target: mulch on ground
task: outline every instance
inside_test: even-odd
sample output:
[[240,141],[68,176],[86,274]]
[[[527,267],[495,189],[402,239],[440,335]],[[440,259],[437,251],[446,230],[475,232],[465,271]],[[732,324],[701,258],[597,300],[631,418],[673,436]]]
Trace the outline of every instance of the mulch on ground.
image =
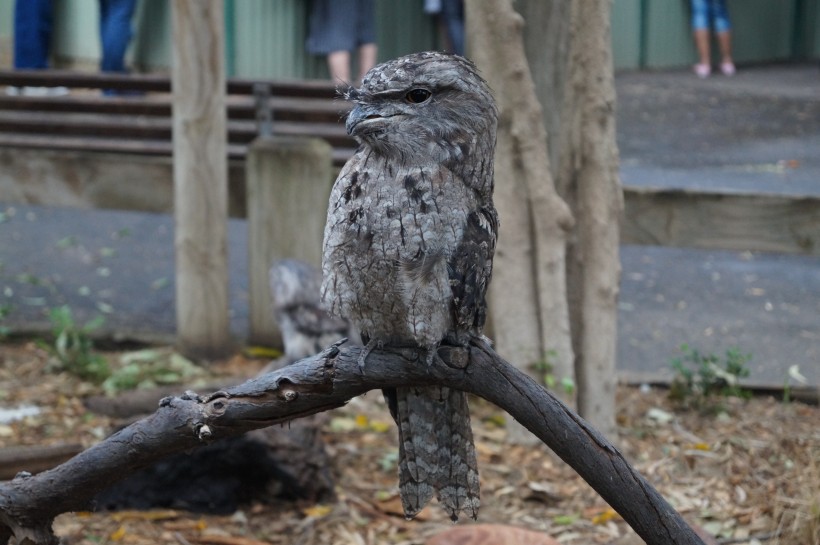
[[[718,538],[719,543],[803,545],[820,545],[820,408],[800,403],[784,403],[771,398],[723,399],[721,412],[702,412],[679,409],[662,389],[620,387],[618,394],[618,435],[612,439],[631,462],[690,521]],[[104,543],[253,545],[258,544],[422,544],[453,525],[434,501],[415,521],[406,521],[401,514],[396,475],[396,431],[380,393],[373,392],[326,416],[324,430],[337,484],[335,501],[318,505],[276,502],[250,504],[230,516],[214,516],[167,510],[64,514],[57,519],[54,530],[69,543],[87,545]],[[479,524],[504,524],[548,534],[562,543],[632,544],[641,542],[595,492],[546,447],[508,445],[504,413],[481,399],[470,402],[481,473],[482,501]],[[43,409],[39,415],[0,425],[0,446],[82,443],[85,448],[105,438],[117,422],[91,413],[84,406],[82,398],[99,393],[99,388],[62,372],[49,371],[48,354],[33,343],[0,343],[0,406],[37,405]],[[212,367],[211,372],[228,382],[238,375],[251,376],[266,362],[239,357]]]

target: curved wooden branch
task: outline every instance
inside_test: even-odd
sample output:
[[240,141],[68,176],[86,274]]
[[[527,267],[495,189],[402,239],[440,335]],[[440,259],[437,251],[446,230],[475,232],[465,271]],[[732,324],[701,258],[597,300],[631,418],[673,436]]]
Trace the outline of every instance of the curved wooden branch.
[[228,389],[202,397],[192,392],[162,400],[159,409],[152,415],[129,426],[58,467],[34,476],[22,475],[0,486],[0,544],[14,534],[20,543],[57,544],[50,527],[55,516],[63,512],[82,509],[96,493],[129,473],[173,453],[196,447],[202,443],[231,436],[344,405],[351,398],[377,388],[417,385],[439,384],[477,394],[504,409],[536,435],[582,476],[627,522],[649,544],[704,544],[680,516],[605,438],[533,380],[498,356],[488,345],[476,344],[467,349],[443,347],[438,351],[442,359],[428,366],[422,356],[412,350],[374,351],[368,356],[366,369],[358,368],[359,348],[336,345],[315,356]]

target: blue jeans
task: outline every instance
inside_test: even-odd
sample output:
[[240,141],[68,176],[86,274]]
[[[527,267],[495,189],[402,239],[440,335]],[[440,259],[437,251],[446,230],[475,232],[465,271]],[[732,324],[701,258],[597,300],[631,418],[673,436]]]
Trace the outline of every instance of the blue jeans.
[[465,50],[464,41],[465,36],[464,23],[464,9],[462,0],[443,0],[442,5],[441,16],[444,22],[449,39],[453,48],[453,53],[460,55],[464,55]]
[[[18,69],[47,69],[53,26],[53,0],[16,0],[14,18],[14,66]],[[100,35],[102,56],[100,67],[101,71],[125,72],[125,54],[133,34],[131,22],[136,6],[136,0],[99,0]]]
[[14,15],[14,68],[19,69],[44,69],[48,67],[49,51],[51,42],[53,17],[52,0],[16,0]]
[[100,69],[105,72],[125,72],[125,54],[133,34],[131,22],[136,6],[136,0],[99,0],[100,14],[100,31],[102,54]]
[[705,30],[710,28],[710,19],[713,23],[715,33],[725,32],[731,29],[728,13],[726,6],[725,0],[691,0],[691,22],[693,30]]

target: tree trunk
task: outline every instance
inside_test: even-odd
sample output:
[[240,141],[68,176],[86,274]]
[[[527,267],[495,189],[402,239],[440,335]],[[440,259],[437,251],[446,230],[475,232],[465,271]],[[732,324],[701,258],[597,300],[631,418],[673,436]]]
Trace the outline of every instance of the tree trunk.
[[173,34],[172,88],[173,94],[173,130],[177,332],[179,349],[185,356],[210,358],[225,355],[231,350],[228,315],[226,121],[222,0],[174,0],[172,4]]
[[[467,3],[467,38],[471,55],[494,92],[499,110],[498,138],[495,159],[495,200],[500,219],[500,235],[495,257],[493,279],[489,291],[492,333],[498,347],[525,368],[546,360],[554,377],[574,379],[572,354],[565,287],[565,248],[567,232],[572,223],[571,213],[555,191],[550,171],[545,130],[542,120],[542,114],[524,52],[521,16],[513,10],[511,0],[476,0]],[[570,392],[561,391],[562,398],[571,402]]]
[[543,110],[543,119],[547,134],[550,163],[553,177],[557,176],[557,168],[559,164],[559,151],[561,123],[561,114],[567,71],[569,36],[569,20],[571,0],[515,0],[515,8],[524,17],[524,45],[537,96]]
[[619,219],[624,207],[618,172],[619,161],[615,131],[615,97],[610,28],[611,0],[590,0],[571,4],[568,78],[561,124],[561,158],[557,188],[573,210],[576,226],[568,248],[567,275],[578,389],[578,409],[581,414],[605,433],[611,433],[615,427],[616,346],[617,300],[620,273],[619,252]]

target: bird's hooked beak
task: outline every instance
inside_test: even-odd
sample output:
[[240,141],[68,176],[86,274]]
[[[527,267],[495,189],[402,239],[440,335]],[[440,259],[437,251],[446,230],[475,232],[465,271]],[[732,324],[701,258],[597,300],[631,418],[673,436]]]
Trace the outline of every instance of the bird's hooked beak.
[[362,135],[366,128],[373,125],[372,121],[382,120],[391,116],[386,116],[375,107],[371,105],[363,104],[356,104],[348,115],[345,126],[349,135],[354,136]]
[[372,108],[360,104],[356,104],[348,115],[345,126],[348,133],[350,136],[356,135],[356,128],[369,117],[372,118]]

